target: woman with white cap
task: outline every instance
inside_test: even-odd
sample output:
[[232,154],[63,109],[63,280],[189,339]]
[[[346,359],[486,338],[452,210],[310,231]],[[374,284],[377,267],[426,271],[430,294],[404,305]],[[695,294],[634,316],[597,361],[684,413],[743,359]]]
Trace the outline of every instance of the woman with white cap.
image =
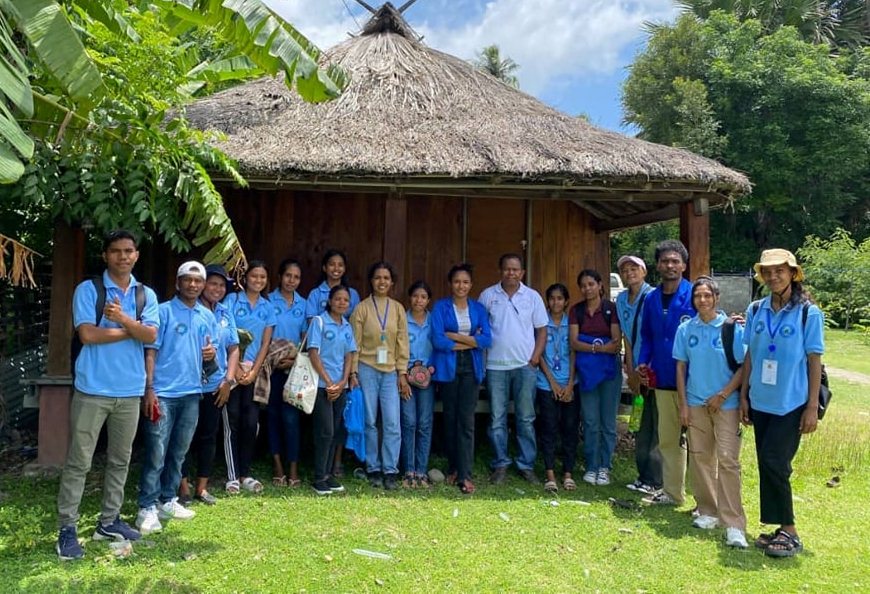
[[757,281],[765,284],[770,294],[760,301],[751,304],[746,314],[746,329],[743,342],[748,346],[743,369],[743,382],[740,394],[740,413],[743,424],[754,424],[759,473],[760,517],[762,523],[780,525],[774,532],[760,535],[755,544],[771,557],[792,557],[804,548],[796,530],[790,481],[791,464],[799,446],[801,435],[815,431],[818,420],[818,397],[821,379],[821,356],[824,350],[824,318],[819,308],[812,304],[803,288],[804,272],[791,252],[783,249],[770,249],[762,252],[760,260],[754,267]]

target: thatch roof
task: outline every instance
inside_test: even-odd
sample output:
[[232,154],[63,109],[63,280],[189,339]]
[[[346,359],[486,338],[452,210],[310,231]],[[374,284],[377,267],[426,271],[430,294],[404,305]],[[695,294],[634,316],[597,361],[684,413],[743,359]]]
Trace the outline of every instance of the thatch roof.
[[316,179],[318,184],[380,181],[412,190],[438,186],[528,193],[543,190],[554,196],[585,200],[585,196],[624,201],[626,192],[645,193],[639,200],[658,198],[684,200],[700,192],[717,204],[750,191],[746,176],[688,151],[654,144],[597,128],[579,118],[568,116],[480,71],[463,60],[425,46],[390,4],[383,6],[368,23],[362,33],[324,52],[325,60],[343,66],[351,80],[342,97],[325,104],[307,104],[287,88],[281,79],[265,78],[203,98],[187,108],[187,117],[199,128],[227,133],[219,147],[239,162],[242,172],[255,179],[291,183]]

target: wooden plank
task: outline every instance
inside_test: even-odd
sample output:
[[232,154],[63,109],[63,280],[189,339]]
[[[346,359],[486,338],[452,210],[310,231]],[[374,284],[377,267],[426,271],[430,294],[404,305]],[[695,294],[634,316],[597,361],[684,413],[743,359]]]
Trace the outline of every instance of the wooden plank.
[[526,257],[526,202],[519,200],[508,200],[493,198],[474,198],[468,200],[467,217],[467,260],[475,266],[473,295],[477,295],[484,289],[500,280],[500,272],[498,266],[498,258],[505,253],[516,253]]
[[71,369],[70,348],[73,330],[72,323],[72,298],[76,285],[82,278],[84,270],[84,235],[81,229],[71,227],[61,220],[57,220],[53,234],[52,274],[51,283],[51,300],[49,314],[49,339],[46,366],[46,374],[53,377],[70,375]]
[[709,212],[705,211],[701,214],[696,214],[695,205],[691,201],[680,204],[680,237],[689,252],[689,262],[684,275],[689,279],[694,279],[699,276],[709,274],[710,269],[709,228]]
[[406,235],[406,285],[396,289],[395,295],[407,304],[406,292],[407,286],[417,280],[425,280],[432,288],[434,300],[448,295],[450,291],[445,277],[450,268],[462,260],[462,228],[463,200],[459,198],[440,198],[428,196],[408,195]]
[[608,220],[595,222],[595,228],[599,231],[610,231],[619,230],[642,226],[657,222],[674,219],[680,216],[680,207],[676,204],[670,204],[662,208],[629,216]]
[[394,297],[401,298],[404,294],[403,287],[405,286],[407,277],[405,273],[406,266],[407,222],[408,202],[404,196],[396,195],[389,195],[384,201],[383,259],[393,265],[396,271],[397,278],[393,278],[394,284],[393,293]]

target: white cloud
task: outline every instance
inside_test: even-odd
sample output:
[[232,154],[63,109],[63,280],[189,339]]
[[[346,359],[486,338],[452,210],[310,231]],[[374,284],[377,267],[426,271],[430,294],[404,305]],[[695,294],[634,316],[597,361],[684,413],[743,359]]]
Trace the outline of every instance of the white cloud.
[[[484,45],[499,45],[502,55],[510,57],[521,66],[518,74],[522,89],[536,95],[549,85],[557,84],[560,79],[610,74],[624,66],[625,51],[641,36],[642,22],[670,20],[678,12],[671,0],[460,0],[419,0],[406,14],[411,25],[430,46],[462,58],[472,58]],[[359,31],[348,7],[361,25],[368,17],[368,12],[351,0],[318,0],[265,0],[269,5],[321,48],[326,48],[347,38],[347,33]],[[382,0],[367,0],[368,5],[379,7]]]

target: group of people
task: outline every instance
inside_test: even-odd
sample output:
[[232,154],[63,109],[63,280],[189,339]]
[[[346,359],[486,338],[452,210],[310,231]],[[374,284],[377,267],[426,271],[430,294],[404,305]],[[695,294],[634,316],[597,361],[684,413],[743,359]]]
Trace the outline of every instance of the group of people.
[[[547,491],[577,489],[574,477],[581,422],[585,468],[582,480],[593,485],[610,485],[623,369],[633,392],[646,401],[636,441],[637,480],[627,486],[653,504],[682,504],[685,497],[686,449],[683,429],[687,427],[698,528],[726,527],[726,544],[747,547],[740,491],[739,422],[755,422],[761,481],[762,521],[781,525],[755,542],[773,556],[792,555],[802,547],[794,527],[789,477],[800,434],[815,429],[813,393],[818,393],[823,318],[801,289],[802,270],[784,249],[765,252],[755,270],[772,293],[746,313],[746,331],[718,311],[718,286],[707,276],[690,283],[682,278],[689,257],[681,242],[667,241],[657,247],[655,260],[662,282],[655,290],[646,281],[645,261],[630,254],[619,259],[618,269],[628,288],[614,303],[606,299],[600,273],[586,269],[577,276],[580,298],[572,307],[568,288],[559,282],[548,287],[544,297],[524,283],[523,257],[507,253],[498,260],[502,279],[472,299],[473,268],[459,263],[448,271],[449,295],[433,303],[429,284],[417,280],[408,289],[409,309],[392,297],[397,275],[389,262],[377,261],[368,268],[366,298],[346,283],[347,260],[340,250],[327,250],[321,263],[322,281],[305,300],[297,291],[303,273],[297,260],[284,260],[277,269],[278,287],[268,294],[269,270],[263,261],[250,261],[238,291],[223,267],[190,261],[178,267],[175,296],[162,303],[131,274],[139,254],[134,236],[125,230],[108,234],[102,246],[106,269],[100,280],[81,282],[74,295],[74,325],[83,346],[75,362],[75,387],[71,411],[71,443],[58,498],[60,532],[56,549],[61,560],[84,556],[75,531],[84,483],[102,425],[107,426],[108,450],[101,511],[94,539],[134,540],[162,528],[161,520],[193,518],[190,499],[212,506],[217,499],[208,491],[221,424],[227,471],[226,493],[261,492],[264,485],[251,474],[261,408],[266,408],[274,486],[299,486],[300,410],[284,400],[284,386],[299,349],[306,348],[319,380],[313,411],[313,488],[321,496],[343,491],[345,429],[343,419],[349,388],[362,391],[366,479],[375,488],[428,487],[436,389],[442,402],[447,483],[472,494],[476,414],[481,385],[485,380],[490,407],[491,484],[503,484],[512,465],[525,481],[541,484],[534,470],[540,445]],[[144,439],[135,530],[119,517],[131,451],[140,418]],[[508,411],[513,402],[517,457],[510,457]],[[803,381],[792,371],[803,365]],[[725,324],[734,331],[723,341]],[[733,356],[723,356],[725,341]]]

